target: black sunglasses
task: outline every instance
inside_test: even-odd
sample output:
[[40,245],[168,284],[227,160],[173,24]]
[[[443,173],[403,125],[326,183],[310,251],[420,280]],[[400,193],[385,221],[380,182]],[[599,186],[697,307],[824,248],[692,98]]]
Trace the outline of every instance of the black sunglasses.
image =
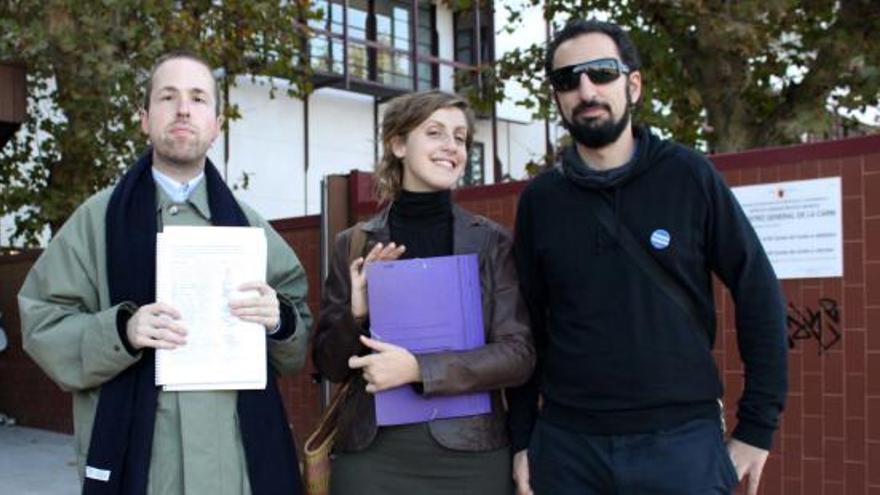
[[628,74],[632,71],[626,64],[614,58],[602,58],[578,64],[561,67],[550,72],[549,79],[551,85],[555,91],[568,91],[573,90],[579,87],[581,74],[584,72],[592,83],[598,85],[606,84],[614,81],[622,74]]

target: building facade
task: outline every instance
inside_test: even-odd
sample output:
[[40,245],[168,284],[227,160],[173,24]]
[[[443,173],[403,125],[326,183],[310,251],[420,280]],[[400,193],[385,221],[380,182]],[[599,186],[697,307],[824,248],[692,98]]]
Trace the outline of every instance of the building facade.
[[[371,171],[382,149],[378,130],[385,104],[395,96],[417,90],[437,88],[456,93],[465,83],[479,87],[479,68],[494,59],[498,50],[493,3],[488,1],[455,11],[445,2],[426,0],[317,0],[315,4],[323,13],[323,19],[298,27],[308,39],[308,61],[314,74],[315,91],[303,100],[286,96],[284,81],[276,81],[276,97],[270,98],[266,79],[241,77],[229,89],[228,102],[237,105],[243,118],[230,123],[228,134],[218,138],[209,155],[241,198],[271,220],[320,213],[320,184],[323,176],[356,170]],[[474,145],[462,185],[480,185],[526,178],[525,164],[544,156],[547,141],[555,141],[557,128],[531,119],[528,113],[505,100],[492,111],[478,114]]]

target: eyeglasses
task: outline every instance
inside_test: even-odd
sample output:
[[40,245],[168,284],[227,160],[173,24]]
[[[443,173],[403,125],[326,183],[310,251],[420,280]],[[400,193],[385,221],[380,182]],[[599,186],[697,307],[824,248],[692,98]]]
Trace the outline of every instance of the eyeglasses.
[[626,64],[614,58],[602,58],[578,64],[561,67],[550,72],[549,79],[551,85],[555,91],[570,91],[579,87],[581,74],[585,73],[589,79],[593,84],[600,85],[607,84],[616,80],[622,74],[628,74],[632,71]]

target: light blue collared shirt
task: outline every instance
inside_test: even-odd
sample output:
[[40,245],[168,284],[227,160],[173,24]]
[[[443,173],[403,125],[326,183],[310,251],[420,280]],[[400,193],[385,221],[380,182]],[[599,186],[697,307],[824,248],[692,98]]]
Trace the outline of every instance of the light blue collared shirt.
[[152,173],[154,179],[174,202],[183,203],[187,201],[190,195],[204,177],[204,172],[187,182],[182,183],[161,172],[153,166]]

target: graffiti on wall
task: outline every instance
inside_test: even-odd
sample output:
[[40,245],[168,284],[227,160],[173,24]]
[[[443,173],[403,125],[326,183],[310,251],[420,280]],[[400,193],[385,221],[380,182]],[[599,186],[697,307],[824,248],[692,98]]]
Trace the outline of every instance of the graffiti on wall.
[[837,301],[829,298],[820,298],[816,309],[806,306],[799,307],[789,302],[787,316],[789,348],[795,348],[796,342],[804,340],[815,340],[818,345],[818,351],[820,355],[833,347],[841,340],[841,315]]

